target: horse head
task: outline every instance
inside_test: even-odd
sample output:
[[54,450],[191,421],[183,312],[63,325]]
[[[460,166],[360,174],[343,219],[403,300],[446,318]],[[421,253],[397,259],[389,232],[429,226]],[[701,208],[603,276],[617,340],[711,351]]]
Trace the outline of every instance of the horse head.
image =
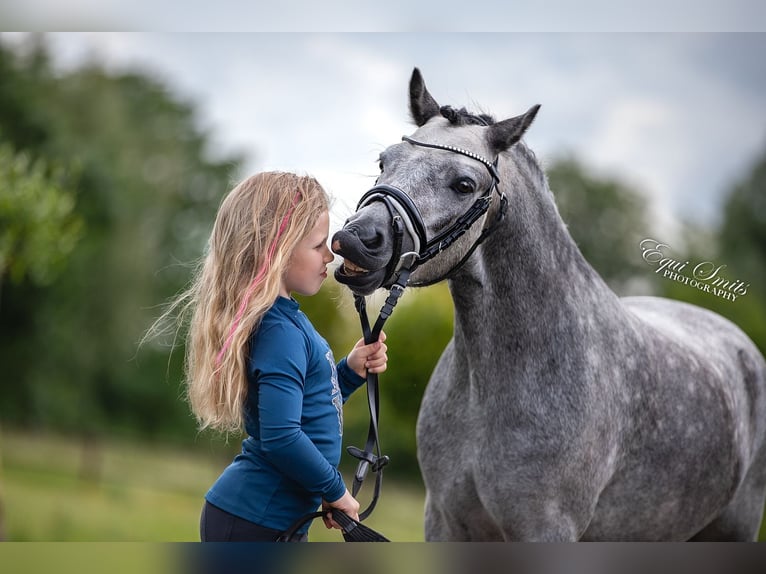
[[524,114],[498,122],[488,115],[475,115],[465,110],[439,105],[428,91],[417,67],[410,80],[410,113],[418,129],[410,136],[384,150],[379,157],[380,173],[373,188],[363,196],[356,212],[332,238],[332,249],[345,260],[335,271],[335,278],[361,296],[369,294],[379,287],[390,287],[403,269],[412,270],[410,284],[417,286],[432,284],[447,277],[465,262],[490,227],[502,218],[506,203],[498,164],[500,156],[520,140],[536,116],[539,106],[532,107]]

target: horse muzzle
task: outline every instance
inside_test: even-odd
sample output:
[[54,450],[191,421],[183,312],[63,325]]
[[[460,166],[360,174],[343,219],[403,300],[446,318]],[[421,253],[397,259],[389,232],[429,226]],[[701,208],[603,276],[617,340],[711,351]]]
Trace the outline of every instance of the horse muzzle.
[[389,287],[396,281],[399,269],[406,263],[411,269],[419,257],[420,247],[425,244],[425,232],[420,213],[406,193],[395,187],[387,185],[377,185],[363,195],[357,207],[357,212],[333,238],[331,247],[334,252],[344,257],[344,262],[335,272],[336,280],[347,285],[358,294],[368,294],[380,287]]
[[373,248],[378,241],[370,241],[369,229],[360,234],[359,227],[348,225],[333,235],[331,243],[331,248],[333,252],[343,257],[343,262],[334,270],[334,277],[340,283],[346,285],[354,292],[361,295],[369,295],[383,284],[385,279],[388,257],[379,253],[383,249],[377,250]]

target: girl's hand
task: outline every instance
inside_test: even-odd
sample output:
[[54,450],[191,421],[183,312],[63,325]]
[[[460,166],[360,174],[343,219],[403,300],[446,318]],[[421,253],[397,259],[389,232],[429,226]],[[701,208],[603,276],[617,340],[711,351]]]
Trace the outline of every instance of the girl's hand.
[[385,371],[387,367],[387,347],[384,343],[386,336],[382,331],[378,341],[369,345],[365,345],[364,339],[360,339],[346,358],[347,363],[350,368],[362,377],[366,377],[367,372],[376,373],[381,373]]
[[[340,499],[331,503],[324,500],[322,502],[322,507],[323,511],[331,510],[335,508],[342,511],[353,519],[359,521],[359,516],[358,514],[360,507],[359,501],[355,500],[347,489]],[[331,512],[330,514],[323,516],[323,521],[328,529],[332,528],[341,529],[341,528],[332,518]]]

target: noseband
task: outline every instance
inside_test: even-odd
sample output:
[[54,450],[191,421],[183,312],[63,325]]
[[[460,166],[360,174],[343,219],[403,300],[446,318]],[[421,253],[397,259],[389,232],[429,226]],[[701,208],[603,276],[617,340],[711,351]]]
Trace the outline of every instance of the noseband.
[[[467,231],[487,212],[492,202],[492,192],[496,191],[500,197],[501,204],[494,222],[490,227],[485,228],[466,254],[445,276],[420,285],[425,286],[438,282],[450,276],[461,267],[477,247],[489,234],[503,217],[507,204],[507,199],[497,188],[500,180],[497,168],[497,159],[493,162],[475,153],[458,147],[422,142],[403,135],[402,140],[416,146],[442,150],[460,154],[480,162],[486,167],[492,178],[492,182],[485,192],[473,203],[471,207],[450,226],[431,239],[427,238],[422,215],[408,194],[398,187],[386,184],[376,185],[363,195],[357,207],[357,211],[376,201],[384,203],[391,216],[394,235],[394,246],[382,286],[387,287],[397,284],[404,286],[410,274],[419,266],[428,261],[449,247]],[[414,245],[413,251],[401,253],[402,239],[406,228]],[[403,271],[406,275],[405,282],[400,279]]]

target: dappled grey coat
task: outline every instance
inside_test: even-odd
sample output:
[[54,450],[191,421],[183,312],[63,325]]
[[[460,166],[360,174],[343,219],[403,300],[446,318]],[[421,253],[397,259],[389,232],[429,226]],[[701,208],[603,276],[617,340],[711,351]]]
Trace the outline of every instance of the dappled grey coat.
[[[496,197],[486,215],[453,245],[413,272],[410,285],[429,283],[447,276],[455,307],[455,333],[434,370],[423,399],[417,427],[418,458],[427,490],[425,526],[427,540],[618,540],[755,539],[762,516],[766,486],[766,363],[754,345],[738,327],[716,314],[687,304],[655,297],[618,298],[581,255],[559,215],[545,177],[533,154],[519,141],[538,110],[501,122],[438,106],[416,69],[410,83],[411,111],[418,128],[412,135],[415,140],[459,147],[498,161],[499,193],[508,198],[507,211],[495,230],[459,270],[455,267],[485,227],[495,220],[500,204]],[[431,237],[457,219],[492,182],[486,166],[463,155],[400,142],[382,152],[379,182],[397,187],[411,196]],[[379,201],[360,209],[333,239],[334,249],[350,263],[335,274],[359,293],[369,293],[381,285],[392,253],[391,214]],[[403,252],[413,247],[406,236]]]

